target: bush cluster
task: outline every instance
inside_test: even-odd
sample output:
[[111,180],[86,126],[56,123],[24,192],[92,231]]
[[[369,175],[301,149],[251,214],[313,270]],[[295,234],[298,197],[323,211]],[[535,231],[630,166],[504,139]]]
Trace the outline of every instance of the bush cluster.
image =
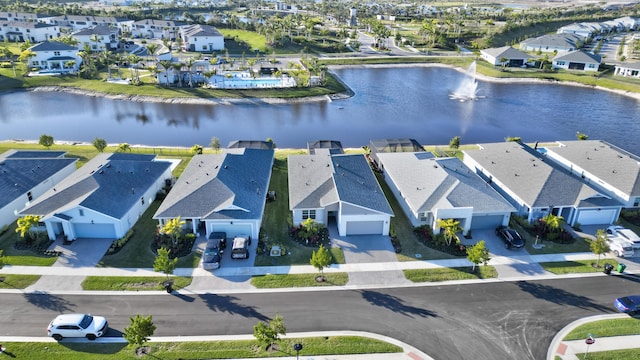
[[466,248],[464,245],[457,243],[453,241],[448,245],[444,239],[443,235],[434,235],[430,227],[426,225],[423,225],[418,227],[414,228],[414,232],[418,238],[424,245],[428,247],[451,255],[458,256],[467,256]]
[[134,233],[134,229],[130,229],[125,235],[125,236],[112,242],[112,243],[108,250],[107,251],[107,255],[110,255],[118,253],[128,242],[132,237]]
[[30,250],[37,253],[44,253],[51,245],[54,241],[45,238],[41,240],[33,239],[29,239],[28,236],[18,241],[14,244],[14,248],[18,250]]
[[304,226],[300,225],[291,227],[289,234],[292,240],[301,245],[309,247],[319,247],[321,243],[326,247],[330,247],[330,241],[329,230],[325,227],[320,228],[317,234],[314,234],[309,237],[306,236],[306,232],[303,227]]
[[169,255],[171,259],[178,257],[188,256],[191,252],[196,239],[196,234],[193,233],[181,234],[178,240],[176,246],[170,236],[165,234],[161,234],[157,233],[151,245],[151,249],[156,255],[158,249],[162,248],[166,248],[170,251]]

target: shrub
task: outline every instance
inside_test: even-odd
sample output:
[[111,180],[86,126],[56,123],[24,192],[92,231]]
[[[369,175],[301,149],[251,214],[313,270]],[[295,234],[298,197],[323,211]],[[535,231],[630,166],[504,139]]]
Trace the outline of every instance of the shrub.
[[132,237],[134,235],[134,231],[135,230],[131,229],[125,234],[125,236],[119,239],[113,241],[111,245],[107,251],[107,255],[110,255],[118,253],[128,242]]
[[430,248],[456,256],[467,256],[466,248],[464,245],[453,242],[448,245],[445,240],[443,235],[441,234],[434,235],[430,227],[426,225],[414,228],[414,232],[420,241],[426,246]]

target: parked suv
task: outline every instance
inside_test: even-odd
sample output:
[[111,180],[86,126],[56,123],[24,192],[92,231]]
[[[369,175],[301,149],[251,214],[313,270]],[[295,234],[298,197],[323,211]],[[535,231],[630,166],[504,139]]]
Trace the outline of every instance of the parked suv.
[[626,242],[633,247],[634,250],[640,250],[640,237],[636,233],[631,230],[618,225],[612,225],[607,228],[606,233],[611,239],[616,238],[624,242]]
[[85,337],[90,340],[94,340],[99,337],[105,334],[108,328],[107,320],[103,317],[86,314],[63,314],[58,316],[53,320],[51,321],[47,328],[48,335],[59,341],[66,337]]
[[251,237],[244,235],[239,235],[234,238],[231,253],[231,259],[249,259],[249,247],[251,243]]
[[202,268],[206,270],[214,269],[218,269],[220,267],[221,257],[223,251],[221,247],[221,239],[211,239],[207,241],[207,242],[202,258]]
[[630,257],[634,256],[634,251],[632,245],[627,242],[623,241],[616,237],[611,237],[609,234],[608,244],[611,251],[618,257]]
[[509,228],[501,226],[496,229],[496,235],[503,239],[505,244],[506,248],[520,248],[524,247],[525,243],[521,236],[516,230]]

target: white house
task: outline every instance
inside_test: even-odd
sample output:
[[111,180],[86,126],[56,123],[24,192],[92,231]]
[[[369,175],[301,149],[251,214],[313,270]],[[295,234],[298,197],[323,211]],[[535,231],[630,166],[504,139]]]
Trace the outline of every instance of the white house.
[[617,64],[615,67],[614,75],[618,76],[629,77],[640,78],[640,62],[635,62],[633,63],[627,63]]
[[532,57],[526,53],[510,46],[505,46],[498,48],[492,48],[480,50],[481,58],[493,65],[498,66],[521,67],[528,63]]
[[373,234],[382,235],[389,235],[390,219],[394,214],[365,156],[361,154],[332,154],[329,149],[314,149],[315,155],[289,155],[288,161],[289,208],[292,212],[293,222],[297,226],[310,217],[318,223],[328,225],[330,220],[334,219],[337,225],[340,236]]
[[508,226],[511,212],[517,211],[499,193],[468,168],[458,158],[436,158],[429,152],[400,152],[396,153],[378,153],[381,169],[390,188],[414,227],[427,225],[437,234],[440,230],[438,219],[457,219],[465,236],[471,229],[494,229],[499,226]]
[[118,48],[119,41],[118,36],[118,29],[107,25],[97,25],[89,28],[85,28],[75,32],[71,35],[78,41],[78,47],[81,48],[88,46],[92,51],[97,52],[104,50],[113,50]]
[[53,187],[76,170],[76,159],[64,157],[64,151],[22,151],[10,150],[0,155],[0,228],[14,222],[18,217],[18,212],[37,198]]
[[44,70],[54,72],[62,73],[75,72],[79,69],[82,59],[78,54],[78,48],[62,43],[54,41],[50,42],[46,41],[28,48],[35,54],[30,60],[30,66],[39,70],[40,71]]
[[601,56],[578,50],[559,55],[553,58],[552,65],[553,68],[569,70],[576,70],[596,72],[598,71],[601,61]]
[[163,201],[153,217],[163,225],[169,220],[179,217],[187,222],[185,227],[198,234],[208,236],[213,232],[226,232],[229,237],[246,234],[258,240],[275,153],[272,149],[235,148],[225,150],[220,154],[195,155]]
[[584,42],[584,38],[574,34],[551,34],[549,35],[545,35],[535,38],[526,39],[520,43],[520,49],[526,51],[533,51],[545,53],[551,53],[556,52],[558,53],[574,51],[578,49]]
[[32,43],[36,43],[44,41],[51,40],[60,36],[60,30],[58,26],[36,22],[17,21],[5,22],[0,20],[0,41],[21,42],[28,41]]
[[47,232],[50,239],[61,237],[70,240],[81,238],[104,238],[115,239],[123,237],[135,224],[163,188],[167,179],[171,179],[171,162],[156,160],[154,155],[146,155],[122,153],[101,153],[31,203],[19,213],[23,215],[38,215],[43,217],[41,221],[45,223]]
[[224,48],[224,37],[215,27],[206,25],[195,24],[193,25],[188,25],[180,27],[180,35],[184,47],[187,51],[208,52],[208,53],[225,49]]
[[167,39],[174,40],[178,36],[180,27],[186,24],[171,20],[147,19],[134,21],[131,31],[134,37],[144,38]]

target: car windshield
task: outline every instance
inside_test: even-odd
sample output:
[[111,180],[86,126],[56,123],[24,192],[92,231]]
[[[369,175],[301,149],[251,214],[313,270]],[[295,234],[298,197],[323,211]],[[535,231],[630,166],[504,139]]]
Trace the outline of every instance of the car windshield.
[[79,325],[82,329],[86,329],[92,322],[93,321],[93,317],[90,315],[85,315],[81,321]]

